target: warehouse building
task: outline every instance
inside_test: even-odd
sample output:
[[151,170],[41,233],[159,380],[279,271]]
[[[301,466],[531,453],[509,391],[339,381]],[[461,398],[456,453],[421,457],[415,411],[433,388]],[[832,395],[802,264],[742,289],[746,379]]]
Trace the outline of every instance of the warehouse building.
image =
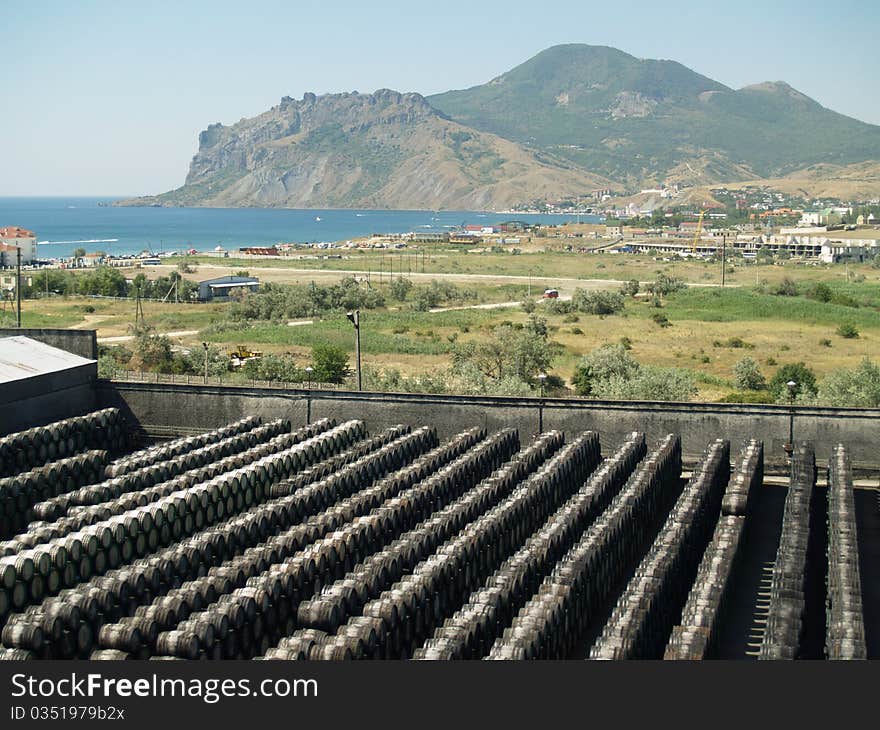
[[199,282],[198,297],[200,301],[211,301],[217,299],[227,298],[235,291],[249,291],[256,292],[259,287],[259,282],[258,278],[238,276],[226,276]]

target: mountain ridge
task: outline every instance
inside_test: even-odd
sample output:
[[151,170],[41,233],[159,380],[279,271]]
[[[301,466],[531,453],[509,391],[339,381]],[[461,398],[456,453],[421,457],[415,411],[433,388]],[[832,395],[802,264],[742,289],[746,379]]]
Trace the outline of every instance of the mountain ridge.
[[589,195],[593,189],[637,189],[641,186],[673,183],[700,186],[733,180],[783,179],[822,164],[836,170],[880,159],[880,128],[836,113],[780,80],[733,89],[671,60],[641,59],[609,46],[566,44],[552,47],[480,85],[430,96],[380,89],[373,93],[304,94],[301,101],[287,96],[266,112],[230,125],[212,124],[199,134],[199,145],[183,186],[170,192],[120,203],[139,205],[497,209],[542,200]]

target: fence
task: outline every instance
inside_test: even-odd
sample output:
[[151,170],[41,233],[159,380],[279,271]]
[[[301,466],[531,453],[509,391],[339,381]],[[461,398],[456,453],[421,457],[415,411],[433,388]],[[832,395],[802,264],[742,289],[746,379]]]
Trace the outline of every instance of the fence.
[[238,374],[229,377],[217,376],[206,377],[202,375],[188,374],[159,373],[143,371],[119,370],[113,374],[112,380],[126,382],[155,383],[190,385],[209,385],[229,387],[262,388],[285,390],[293,389],[302,390],[338,391],[344,389],[344,384],[327,383],[315,381],[290,382],[280,381],[270,381],[244,378]]

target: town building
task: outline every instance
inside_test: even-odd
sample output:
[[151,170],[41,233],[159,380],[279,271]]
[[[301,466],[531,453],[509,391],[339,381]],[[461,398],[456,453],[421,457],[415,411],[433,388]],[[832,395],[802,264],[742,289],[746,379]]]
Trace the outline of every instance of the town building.
[[21,249],[21,265],[32,265],[37,259],[37,241],[36,236],[32,231],[16,226],[0,227],[0,267],[8,267],[17,265],[17,249]]

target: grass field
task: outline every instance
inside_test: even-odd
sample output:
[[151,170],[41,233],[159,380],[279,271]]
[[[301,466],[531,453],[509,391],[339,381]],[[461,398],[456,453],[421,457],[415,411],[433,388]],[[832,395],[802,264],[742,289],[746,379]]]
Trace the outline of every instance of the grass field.
[[[845,268],[797,264],[744,266],[736,271],[729,287],[704,286],[718,266],[694,261],[670,263],[639,256],[589,256],[566,253],[457,255],[438,252],[435,258],[426,258],[426,267],[463,276],[461,285],[475,293],[462,305],[520,301],[526,296],[531,271],[533,299],[539,296],[543,280],[569,294],[582,279],[651,281],[661,271],[696,284],[664,299],[659,310],[646,300],[628,299],[623,313],[607,316],[547,314],[539,303],[537,312],[546,316],[553,340],[561,345],[553,372],[569,380],[580,357],[599,346],[628,338],[634,355],[641,363],[688,368],[697,376],[700,400],[717,400],[732,391],[732,368],[745,355],[756,358],[768,380],[782,363],[804,361],[821,377],[840,367],[853,367],[865,356],[880,360],[880,271],[867,266],[850,266],[849,276],[864,280],[846,282]],[[433,313],[415,312],[386,296],[387,308],[362,312],[362,348],[364,363],[375,368],[395,368],[408,375],[437,372],[448,367],[453,343],[486,337],[501,321],[524,322],[527,317],[521,306],[499,309],[466,309]],[[183,304],[144,302],[145,320],[159,332],[193,331],[197,333],[173,338],[177,346],[188,348],[208,340],[224,347],[243,344],[267,352],[288,352],[305,360],[314,345],[325,341],[353,351],[353,330],[342,313],[316,319],[315,324],[292,327],[285,322],[236,324],[227,319],[228,304]],[[24,301],[24,326],[97,328],[99,338],[126,336],[134,319],[134,302],[80,297]],[[803,296],[778,296],[768,292],[785,277],[795,280],[804,295],[816,281],[827,282],[837,297],[858,306],[819,301]],[[324,268],[305,279],[344,276],[332,267],[350,265],[347,260],[311,262]],[[246,269],[266,280],[252,260],[223,264],[225,271]],[[860,336],[849,340],[837,334],[838,325],[853,324]],[[206,263],[188,278],[202,279],[219,273]],[[286,281],[285,262],[271,262],[268,267]],[[361,262],[381,260],[375,253],[355,254]],[[663,327],[654,320],[658,314],[666,317],[670,326]],[[468,271],[492,277],[468,276]]]

